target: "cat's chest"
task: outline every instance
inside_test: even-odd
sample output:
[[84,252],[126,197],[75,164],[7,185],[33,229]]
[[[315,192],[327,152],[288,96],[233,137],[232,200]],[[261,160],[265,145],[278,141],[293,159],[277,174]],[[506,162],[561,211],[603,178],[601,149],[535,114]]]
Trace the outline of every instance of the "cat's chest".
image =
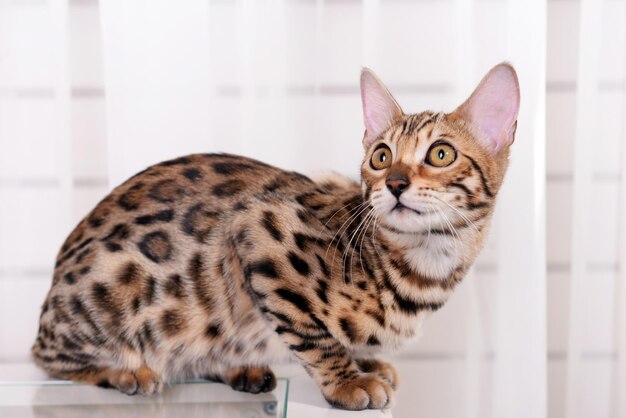
[[430,237],[426,236],[406,246],[403,255],[404,259],[410,268],[417,273],[425,277],[432,279],[444,280],[450,277],[458,266],[462,264],[465,254],[463,241],[454,236],[444,235],[431,235]]

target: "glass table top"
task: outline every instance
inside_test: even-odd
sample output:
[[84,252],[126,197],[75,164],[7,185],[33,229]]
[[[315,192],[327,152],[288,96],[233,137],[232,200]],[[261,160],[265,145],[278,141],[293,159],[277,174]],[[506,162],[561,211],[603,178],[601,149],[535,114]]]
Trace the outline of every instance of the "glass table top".
[[278,379],[276,388],[273,392],[253,395],[234,391],[227,385],[205,381],[193,381],[166,385],[161,394],[148,396],[129,396],[112,389],[103,389],[95,386],[61,381],[48,381],[21,383],[0,383],[0,418],[93,418],[126,417],[141,418],[200,417],[231,418],[286,418],[289,381],[285,379]]

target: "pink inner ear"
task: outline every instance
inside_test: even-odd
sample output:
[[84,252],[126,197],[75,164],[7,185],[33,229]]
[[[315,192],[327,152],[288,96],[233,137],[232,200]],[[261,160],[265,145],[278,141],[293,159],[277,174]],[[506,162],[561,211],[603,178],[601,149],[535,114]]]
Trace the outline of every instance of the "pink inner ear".
[[476,128],[478,140],[493,153],[497,153],[502,148],[511,144],[514,138],[514,125],[518,117],[520,99],[518,79],[514,69],[509,64],[499,64],[491,70],[483,79],[467,101],[456,110]]
[[361,74],[361,93],[366,133],[363,141],[365,148],[368,148],[375,139],[386,129],[390,126],[394,119],[402,115],[402,110],[384,85],[371,70],[364,68]]

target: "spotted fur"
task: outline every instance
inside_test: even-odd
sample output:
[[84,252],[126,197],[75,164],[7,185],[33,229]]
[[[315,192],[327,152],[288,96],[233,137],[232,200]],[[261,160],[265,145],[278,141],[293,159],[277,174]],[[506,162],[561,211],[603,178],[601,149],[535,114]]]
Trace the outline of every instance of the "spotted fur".
[[[361,184],[335,175],[316,180],[247,158],[224,154],[190,155],[149,167],[112,191],[71,233],[58,254],[52,287],[42,308],[39,332],[32,351],[35,361],[52,376],[116,388],[128,394],[159,392],[164,382],[177,379],[205,377],[230,384],[237,390],[260,392],[274,389],[275,379],[268,364],[291,359],[299,361],[313,378],[330,404],[349,409],[388,407],[398,380],[392,366],[371,357],[383,349],[395,349],[416,335],[424,318],[442,307],[475,258],[482,245],[507,162],[508,147],[493,155],[477,142],[470,126],[458,113],[423,113],[397,116],[366,150],[361,171]],[[442,171],[423,164],[423,154],[430,144],[443,137],[455,145],[459,155],[455,166]],[[387,177],[400,170],[411,182],[405,205],[414,209],[388,207]],[[387,170],[372,170],[370,157],[380,142],[394,151],[394,163]]]

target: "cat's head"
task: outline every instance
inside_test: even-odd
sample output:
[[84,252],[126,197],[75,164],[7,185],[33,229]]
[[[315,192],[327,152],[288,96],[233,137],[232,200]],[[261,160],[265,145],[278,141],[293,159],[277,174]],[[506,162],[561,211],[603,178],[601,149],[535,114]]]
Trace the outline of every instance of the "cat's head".
[[366,130],[363,141],[365,156],[360,169],[365,197],[371,202],[380,222],[393,229],[406,232],[418,232],[436,228],[445,230],[487,216],[491,212],[508,163],[509,147],[514,141],[520,98],[518,79],[512,66],[503,62],[490,70],[467,100],[451,113],[426,112],[410,115],[405,114],[387,89],[371,70],[363,69],[361,76],[361,92]]

